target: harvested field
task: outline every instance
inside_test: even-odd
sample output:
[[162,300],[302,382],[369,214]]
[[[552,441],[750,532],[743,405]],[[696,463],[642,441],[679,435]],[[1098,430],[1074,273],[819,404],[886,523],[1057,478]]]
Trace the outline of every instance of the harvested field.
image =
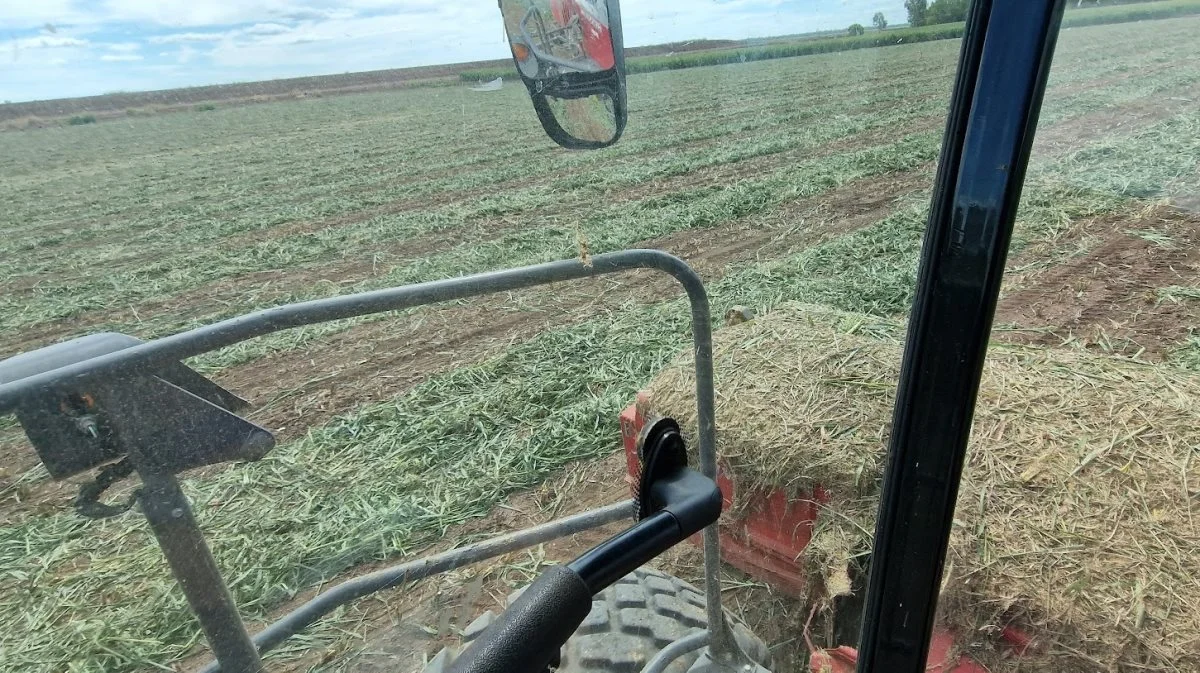
[[[103,329],[149,338],[282,303],[576,256],[580,234],[593,254],[633,246],[659,247],[683,256],[706,278],[717,316],[736,303],[761,311],[797,300],[895,321],[907,312],[958,43],[948,41],[631,76],[631,123],[620,145],[594,154],[559,151],[546,140],[516,86],[483,96],[454,86],[311,98],[0,134],[0,260],[0,357]],[[579,471],[624,486],[618,471],[595,471],[618,447],[616,415],[685,345],[689,320],[677,286],[662,277],[635,274],[293,330],[196,358],[190,364],[256,404],[248,416],[275,431],[281,445],[263,461],[191,474],[184,484],[243,612],[255,628],[319,587],[376,566],[477,536],[484,524],[508,528],[540,520],[520,499]],[[1186,207],[1200,190],[1200,50],[1194,39],[1200,18],[1065,30],[1056,60],[1016,233],[996,339],[1057,346],[1063,342],[1171,367],[1200,369],[1194,211]],[[200,665],[207,651],[139,514],[85,522],[68,509],[77,484],[51,481],[11,418],[0,423],[0,635],[0,655],[14,671],[123,671]],[[427,586],[408,597],[400,590],[325,620],[272,658],[273,668],[344,671],[366,665],[350,654],[385,640],[391,616],[408,614]],[[742,606],[793,662],[803,661],[793,625],[808,613],[759,586],[741,586]],[[561,495],[558,514],[601,504],[612,492],[599,488]],[[569,557],[586,540],[534,557],[507,558],[492,571],[519,583],[504,567]]]

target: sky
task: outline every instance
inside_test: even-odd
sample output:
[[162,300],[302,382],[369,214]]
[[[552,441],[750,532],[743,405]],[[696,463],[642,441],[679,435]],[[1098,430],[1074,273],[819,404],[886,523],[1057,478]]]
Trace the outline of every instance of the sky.
[[[508,56],[497,0],[0,0],[0,103],[124,92],[502,58]],[[891,23],[904,22],[903,0],[624,0],[621,4],[626,47],[701,38],[737,39],[843,28],[857,22],[869,26],[874,13],[881,10]]]

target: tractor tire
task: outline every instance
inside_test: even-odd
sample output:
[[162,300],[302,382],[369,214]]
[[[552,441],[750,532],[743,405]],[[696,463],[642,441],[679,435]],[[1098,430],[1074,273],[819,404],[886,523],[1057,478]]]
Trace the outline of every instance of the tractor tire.
[[[707,627],[705,598],[702,592],[682,580],[648,567],[643,566],[594,597],[591,612],[563,648],[558,673],[638,673],[649,660],[670,643]],[[765,668],[769,668],[769,651],[766,645],[751,633],[747,625],[726,612],[727,619],[737,641],[745,653]],[[490,610],[470,624],[463,632],[463,647],[467,645],[498,617]],[[424,669],[425,673],[445,673],[457,654],[446,647]],[[667,669],[665,673],[686,673],[699,656],[702,648],[677,658]],[[510,605],[520,594],[520,589],[507,599]]]

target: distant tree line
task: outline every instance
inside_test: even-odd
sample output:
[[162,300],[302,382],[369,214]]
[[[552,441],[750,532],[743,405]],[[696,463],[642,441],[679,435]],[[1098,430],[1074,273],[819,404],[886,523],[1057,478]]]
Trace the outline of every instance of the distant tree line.
[[[888,22],[882,12],[876,12],[872,18],[872,22],[876,29],[881,31],[887,28]],[[850,36],[859,36],[865,34],[866,30],[863,24],[855,23],[850,25],[847,31]]]
[[[965,21],[969,4],[968,0],[934,0],[930,3],[925,0],[905,0],[904,4],[910,26],[922,26]],[[1074,8],[1134,4],[1149,2],[1156,2],[1160,0],[1068,0],[1066,4],[1068,8]]]
[[905,6],[908,16],[908,21],[911,26],[920,26],[965,21],[968,8],[968,0],[934,0],[931,4],[924,0],[905,0]]

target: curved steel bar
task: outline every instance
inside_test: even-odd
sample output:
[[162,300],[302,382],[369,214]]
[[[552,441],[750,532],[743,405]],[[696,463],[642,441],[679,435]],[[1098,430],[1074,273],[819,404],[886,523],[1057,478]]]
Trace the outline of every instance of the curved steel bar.
[[[700,277],[683,260],[660,250],[627,250],[592,256],[590,266],[573,259],[298,303],[268,309],[208,325],[8,383],[0,384],[0,413],[11,412],[25,395],[36,393],[39,389],[72,378],[85,378],[154,371],[166,363],[178,361],[267,334],[312,324],[414,307],[422,305],[641,268],[656,269],[672,275],[684,286],[691,307],[697,386],[698,450],[702,472],[715,480],[716,466],[711,316],[707,294]],[[706,600],[709,627],[712,632],[710,651],[718,660],[733,661],[739,652],[725,622],[720,600],[719,569],[719,540],[716,523],[704,530]]]
[[702,630],[691,634],[673,642],[660,651],[641,669],[641,673],[663,673],[669,665],[679,658],[706,645],[710,638],[710,631]]
[[[259,652],[265,653],[335,609],[352,601],[382,590],[459,568],[474,563],[628,518],[632,511],[632,501],[623,501],[530,528],[496,537],[477,543],[382,569],[344,582],[318,595],[271,624],[251,639]],[[218,661],[212,661],[199,673],[216,673],[222,669]]]
[[694,320],[702,314],[705,320],[698,322],[697,337],[710,335],[707,299],[701,280],[685,262],[665,252],[654,250],[630,250],[594,256],[590,267],[575,260],[565,260],[524,267],[303,302],[267,309],[215,323],[15,381],[0,385],[0,412],[11,412],[20,398],[49,384],[69,378],[108,375],[150,369],[167,362],[181,360],[257,337],[292,328],[486,294],[640,268],[654,268],[669,273],[682,283],[691,299]]

